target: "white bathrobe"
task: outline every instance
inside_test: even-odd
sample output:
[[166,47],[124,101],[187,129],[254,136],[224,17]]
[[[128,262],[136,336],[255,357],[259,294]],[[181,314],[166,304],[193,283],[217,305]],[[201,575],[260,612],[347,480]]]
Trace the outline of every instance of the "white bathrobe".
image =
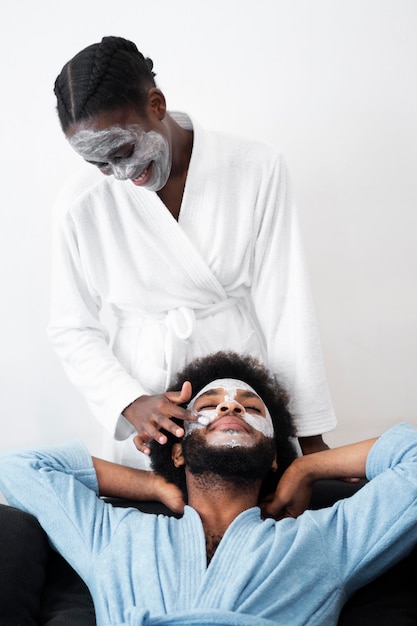
[[[133,429],[120,412],[140,395],[165,391],[175,373],[194,357],[226,349],[259,357],[280,376],[291,395],[298,436],[311,436],[333,429],[335,421],[325,376],[308,279],[300,238],[296,212],[282,155],[272,146],[204,131],[194,124],[194,144],[178,223],[155,193],[136,186],[129,181],[117,181],[88,166],[64,187],[56,203],[51,312],[49,336],[70,378],[85,397],[92,411],[111,436],[113,450],[104,453],[113,460],[143,467],[144,455],[137,452],[131,440]],[[99,313],[105,302],[114,311],[117,326],[111,342]],[[186,128],[190,118],[177,114],[178,121]]]

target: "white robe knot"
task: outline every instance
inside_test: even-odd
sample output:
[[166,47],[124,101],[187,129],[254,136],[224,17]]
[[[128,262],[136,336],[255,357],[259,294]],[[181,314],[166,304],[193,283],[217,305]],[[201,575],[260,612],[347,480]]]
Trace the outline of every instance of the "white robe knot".
[[180,307],[168,311],[166,315],[165,323],[168,329],[172,331],[179,340],[188,340],[192,335],[194,330],[196,317],[193,309],[186,307]]
[[187,351],[185,345],[193,336],[195,327],[196,320],[205,318],[223,311],[237,305],[241,299],[230,297],[200,309],[194,309],[187,307],[179,307],[168,311],[165,318],[165,324],[167,328],[167,332],[165,338],[165,348],[166,360],[168,364],[167,375],[167,386],[172,381],[172,377],[186,365],[187,359]]

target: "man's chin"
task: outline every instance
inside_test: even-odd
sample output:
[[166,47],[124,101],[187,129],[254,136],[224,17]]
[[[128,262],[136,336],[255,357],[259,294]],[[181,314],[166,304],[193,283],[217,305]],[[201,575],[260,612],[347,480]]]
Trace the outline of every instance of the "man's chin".
[[238,482],[258,481],[263,479],[270,471],[276,452],[274,439],[265,437],[258,443],[252,446],[230,445],[213,446],[207,444],[200,431],[195,430],[183,440],[182,448],[186,466],[193,475],[200,475],[208,473],[215,475],[222,479],[229,479]]

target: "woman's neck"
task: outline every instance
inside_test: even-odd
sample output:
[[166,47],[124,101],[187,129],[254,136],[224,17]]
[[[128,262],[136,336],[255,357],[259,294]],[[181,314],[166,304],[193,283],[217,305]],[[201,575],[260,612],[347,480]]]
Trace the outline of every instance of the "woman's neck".
[[172,149],[171,160],[172,162],[170,175],[166,184],[157,194],[176,220],[178,220],[182,202],[193,145],[193,132],[182,128],[170,115],[167,121],[168,122],[171,134],[171,143]]

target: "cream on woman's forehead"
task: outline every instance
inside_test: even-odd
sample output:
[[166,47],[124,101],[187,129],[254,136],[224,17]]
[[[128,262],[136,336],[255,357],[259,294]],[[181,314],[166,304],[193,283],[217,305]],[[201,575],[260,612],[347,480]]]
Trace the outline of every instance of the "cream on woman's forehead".
[[[220,389],[224,390],[224,398],[219,406],[224,402],[233,401],[238,402],[236,398],[238,390],[247,390],[254,394],[263,402],[261,398],[252,387],[243,381],[235,379],[218,379],[211,382],[198,392],[189,404],[187,408],[193,411],[196,400],[208,391]],[[266,416],[250,414],[243,406],[243,413],[239,416],[255,429],[261,432],[267,437],[274,437],[274,430],[272,420],[268,409],[264,403]],[[198,413],[203,418],[201,422],[185,422],[187,435],[192,430],[212,422],[219,416],[218,411],[218,406],[216,409],[203,410],[199,410]]]
[[97,130],[87,129],[79,131],[68,139],[73,149],[85,159],[91,161],[101,161],[127,144],[136,140],[137,136],[131,129],[121,128],[116,126],[102,130]]
[[146,134],[139,126],[131,126],[127,128],[122,128],[118,126],[113,126],[102,130],[84,129],[77,132],[68,139],[72,147],[84,158],[90,160],[96,160],[100,161],[112,154],[125,145],[135,141],[140,137]]

